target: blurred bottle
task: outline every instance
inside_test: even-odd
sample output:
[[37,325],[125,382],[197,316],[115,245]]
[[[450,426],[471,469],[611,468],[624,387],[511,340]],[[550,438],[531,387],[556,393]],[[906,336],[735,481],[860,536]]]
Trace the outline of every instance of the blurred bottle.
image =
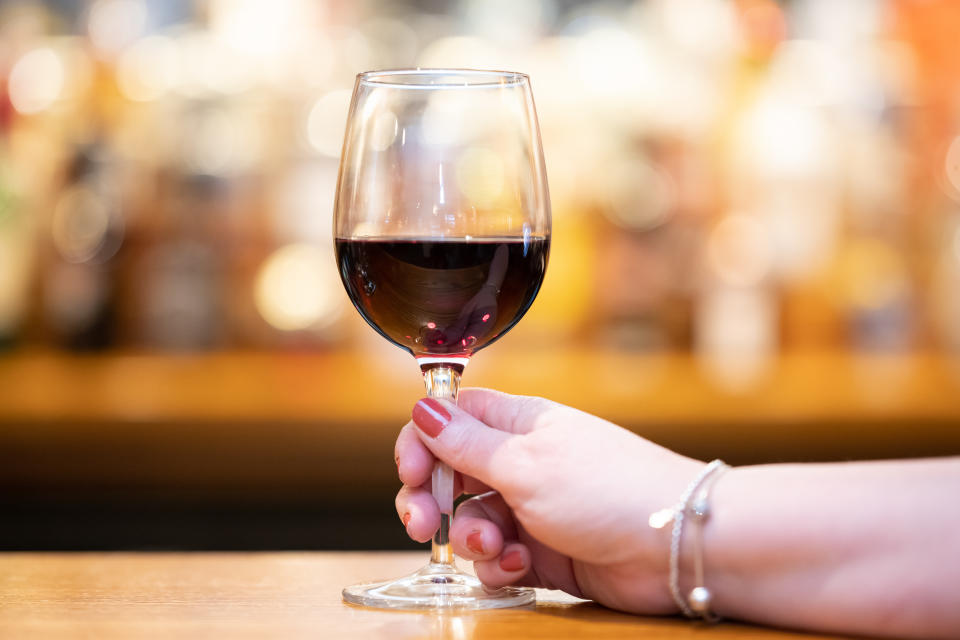
[[705,288],[696,308],[695,325],[696,356],[704,371],[718,386],[733,391],[742,391],[759,383],[770,366],[779,346],[777,299],[768,288],[757,286],[740,287],[720,284]]
[[718,385],[734,391],[744,390],[758,383],[766,372],[780,345],[780,309],[778,293],[773,276],[773,253],[760,215],[731,214],[723,217],[710,233],[705,246],[702,274],[694,321],[694,338],[697,357],[706,372]]
[[169,350],[205,350],[220,346],[224,338],[222,328],[226,310],[223,303],[225,246],[230,242],[229,228],[224,226],[220,211],[230,192],[230,186],[218,177],[176,173],[164,175],[160,202],[142,203],[141,217],[149,220],[149,233],[139,232],[132,244],[126,286],[125,314],[131,325],[131,341],[138,346]]
[[219,322],[221,317],[217,281],[217,259],[210,247],[202,243],[189,240],[160,243],[143,256],[142,324],[140,328],[143,345],[152,348],[183,350],[210,349],[217,345],[219,338]]
[[670,248],[676,244],[674,229],[668,228],[647,232],[631,231],[619,228],[601,228],[604,238],[602,251],[598,253],[596,275],[598,285],[595,290],[595,317],[590,320],[591,338],[602,346],[641,351],[671,350],[685,348],[689,343],[689,303],[675,291],[675,281],[683,277],[683,273],[671,268],[673,261],[669,254]]
[[904,350],[913,346],[915,329],[914,306],[916,299],[903,248],[885,239],[867,236],[851,238],[840,252],[837,289],[847,323],[849,344],[854,348],[870,350]]
[[644,139],[615,155],[605,170],[598,193],[603,217],[597,225],[603,248],[596,255],[595,317],[591,319],[591,326],[603,325],[600,341],[614,347],[641,350],[686,350],[691,342],[692,309],[697,277],[696,259],[709,189],[705,179],[705,170],[690,144],[681,138],[663,135]]
[[109,348],[116,343],[117,255],[123,241],[124,226],[120,211],[116,177],[117,166],[103,141],[76,148],[68,165],[66,178],[52,215],[49,232],[53,251],[42,278],[42,315],[55,344],[74,350],[96,350]]

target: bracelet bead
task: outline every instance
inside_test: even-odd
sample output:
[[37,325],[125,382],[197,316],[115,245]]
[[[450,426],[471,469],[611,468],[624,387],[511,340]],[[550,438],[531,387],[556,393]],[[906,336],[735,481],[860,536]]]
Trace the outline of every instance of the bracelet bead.
[[688,604],[693,611],[701,616],[705,616],[710,610],[712,595],[706,587],[702,586],[698,586],[691,591],[688,598]]

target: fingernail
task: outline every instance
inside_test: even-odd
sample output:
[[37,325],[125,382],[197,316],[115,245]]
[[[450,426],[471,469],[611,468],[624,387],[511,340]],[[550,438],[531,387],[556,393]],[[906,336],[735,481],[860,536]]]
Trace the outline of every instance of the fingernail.
[[499,561],[500,568],[506,571],[514,572],[522,570],[524,567],[523,557],[521,551],[515,550],[507,553],[502,556]]
[[426,398],[419,401],[415,406],[412,412],[412,417],[415,423],[421,430],[432,438],[436,438],[442,431],[451,419],[451,414],[440,402],[433,398]]
[[475,553],[479,554],[483,554],[483,544],[482,535],[479,530],[474,530],[466,537],[466,545],[468,549]]
[[409,512],[405,512],[407,513],[404,513],[401,519],[404,526],[406,528],[411,518],[411,514]]

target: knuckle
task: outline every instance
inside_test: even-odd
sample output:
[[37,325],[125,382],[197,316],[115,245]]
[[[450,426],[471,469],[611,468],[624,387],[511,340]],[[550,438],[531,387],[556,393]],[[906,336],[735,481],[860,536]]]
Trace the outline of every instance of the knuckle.
[[542,433],[534,432],[511,440],[511,452],[505,462],[511,466],[510,476],[513,480],[509,486],[505,486],[502,492],[506,500],[520,521],[529,523],[542,521],[549,513],[556,499],[548,488],[563,485],[564,478],[569,474],[568,450],[564,443],[552,437],[547,437]]
[[544,398],[533,396],[520,396],[514,406],[510,430],[517,432],[526,432],[535,431],[549,425],[562,417],[562,413],[566,407]]
[[531,421],[535,431],[561,422],[563,417],[564,408],[549,401],[537,398],[535,397],[536,403],[532,403],[531,412],[533,415]]
[[511,498],[517,500],[522,500],[531,493],[539,482],[538,478],[539,472],[535,453],[530,446],[530,439],[526,436],[516,436],[505,441],[491,458],[491,475],[503,479],[501,484],[500,491]]

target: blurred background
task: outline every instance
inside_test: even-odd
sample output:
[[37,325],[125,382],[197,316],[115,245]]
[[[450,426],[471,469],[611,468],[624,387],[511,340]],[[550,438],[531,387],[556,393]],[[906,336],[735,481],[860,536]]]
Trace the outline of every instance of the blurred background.
[[523,322],[468,367],[464,383],[546,396],[594,412],[686,454],[744,463],[959,454],[960,446],[960,183],[960,4],[951,0],[653,0],[590,2],[567,0],[315,0],[63,0],[0,3],[0,549],[399,548],[410,545],[393,510],[393,439],[423,389],[414,360],[373,333],[351,307],[338,278],[332,252],[332,206],[346,113],[355,74],[367,69],[421,66],[496,68],[529,72],[537,102],[554,208],[553,252],[542,293]]

